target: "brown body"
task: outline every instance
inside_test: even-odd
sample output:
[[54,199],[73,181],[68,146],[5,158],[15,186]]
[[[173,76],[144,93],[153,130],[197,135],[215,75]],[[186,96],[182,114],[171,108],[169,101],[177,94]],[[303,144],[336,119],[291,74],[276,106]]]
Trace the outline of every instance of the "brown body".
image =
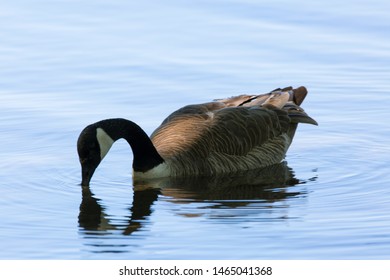
[[291,88],[275,91],[269,94],[257,95],[245,95],[203,104],[186,106],[173,113],[164,120],[160,127],[156,129],[151,136],[151,140],[159,153],[169,165],[171,176],[180,176],[184,174],[199,175],[212,175],[259,168],[280,162],[285,156],[294,136],[298,122],[304,122],[316,124],[295,102],[302,102],[307,92],[305,88],[301,87],[293,91]]

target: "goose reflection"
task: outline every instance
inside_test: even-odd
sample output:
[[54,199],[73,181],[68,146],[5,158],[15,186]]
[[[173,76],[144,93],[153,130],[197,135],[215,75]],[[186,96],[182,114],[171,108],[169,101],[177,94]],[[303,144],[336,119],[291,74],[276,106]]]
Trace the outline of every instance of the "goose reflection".
[[[108,233],[108,231],[123,228],[123,226],[116,225],[110,220],[105,212],[105,208],[101,205],[100,200],[94,196],[89,187],[82,187],[82,201],[80,205],[80,210],[78,219],[80,227],[84,229],[86,234],[101,234]],[[151,207],[161,193],[160,189],[150,188],[145,190],[134,191],[132,207],[130,209],[131,216],[130,216],[127,228],[124,230],[123,234],[127,235],[141,228],[141,221],[150,216],[152,212]]]
[[[302,191],[291,191],[291,187],[295,185],[306,183],[295,178],[293,171],[288,167],[286,161],[282,163],[258,170],[227,176],[196,178],[167,178],[150,181],[133,181],[134,188],[132,205],[129,210],[131,214],[127,218],[126,226],[116,224],[107,217],[103,206],[101,206],[100,199],[96,198],[88,187],[83,187],[82,192],[82,201],[80,206],[79,221],[79,226],[84,229],[87,234],[104,234],[111,230],[121,230],[122,234],[129,235],[142,229],[146,219],[152,214],[152,206],[161,196],[173,203],[182,203],[212,202],[208,208],[225,208],[244,207],[254,202],[259,203],[263,203],[270,209],[275,202],[285,201],[289,198],[303,195]],[[207,207],[202,206],[203,211],[207,211]],[[315,180],[315,178],[311,178],[308,180]],[[186,215],[191,216],[191,212]]]

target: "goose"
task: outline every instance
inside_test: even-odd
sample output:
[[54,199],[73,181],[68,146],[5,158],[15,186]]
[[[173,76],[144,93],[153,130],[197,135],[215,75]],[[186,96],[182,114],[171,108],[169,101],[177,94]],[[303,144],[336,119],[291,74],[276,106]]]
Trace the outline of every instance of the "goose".
[[133,152],[133,180],[145,180],[168,177],[185,177],[214,176],[262,168],[281,162],[284,158],[294,136],[298,123],[305,123],[318,125],[314,119],[308,116],[300,106],[307,94],[307,89],[303,86],[296,88],[289,87],[276,89],[268,93],[251,95],[245,94],[223,99],[217,99],[207,103],[185,106],[170,114],[149,137],[141,127],[132,121],[121,118],[105,119],[89,125],[82,130],[77,141],[77,147],[79,159],[81,166],[82,186],[88,186],[95,171],[116,140],[123,138],[128,142]]

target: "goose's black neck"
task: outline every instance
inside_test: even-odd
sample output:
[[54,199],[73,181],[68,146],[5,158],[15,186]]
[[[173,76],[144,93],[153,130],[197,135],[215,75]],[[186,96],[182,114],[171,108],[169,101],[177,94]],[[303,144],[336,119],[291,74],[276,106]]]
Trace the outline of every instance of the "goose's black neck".
[[132,149],[134,158],[133,161],[133,167],[134,171],[141,172],[145,172],[160,164],[164,162],[163,158],[159,154],[149,137],[142,128],[135,123],[131,121],[124,119],[119,118],[115,119],[109,119],[101,121],[95,124],[102,129],[115,141],[122,138],[128,142]]

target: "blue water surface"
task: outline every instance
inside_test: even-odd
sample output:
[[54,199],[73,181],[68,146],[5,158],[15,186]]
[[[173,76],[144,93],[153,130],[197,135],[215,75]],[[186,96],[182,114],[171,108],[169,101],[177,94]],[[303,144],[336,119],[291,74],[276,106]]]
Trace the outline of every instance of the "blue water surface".
[[[390,31],[389,3],[383,0],[337,1],[253,1],[249,0],[181,1],[35,0],[0,1],[0,127],[2,135],[0,142],[0,259],[388,259],[390,255],[390,112]],[[289,85],[306,87],[310,91],[302,107],[319,122],[319,126],[300,125],[285,162],[259,174],[213,181],[163,181],[154,188],[137,188],[132,185],[131,170],[132,153],[125,141],[118,141],[99,167],[89,189],[82,189],[76,143],[79,133],[86,125],[105,118],[121,117],[133,120],[150,134],[170,112],[182,106],[245,93],[261,93]]]

